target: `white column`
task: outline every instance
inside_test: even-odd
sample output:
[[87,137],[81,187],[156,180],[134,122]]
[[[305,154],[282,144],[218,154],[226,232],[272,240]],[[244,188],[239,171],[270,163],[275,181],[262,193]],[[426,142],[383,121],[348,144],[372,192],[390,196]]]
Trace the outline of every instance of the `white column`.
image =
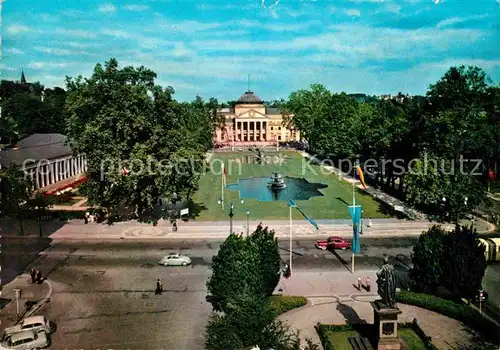
[[50,171],[50,183],[52,184],[56,182],[55,177],[55,162],[51,162],[49,165]]
[[64,168],[63,175],[63,179],[66,179],[68,177],[68,173],[69,165],[68,159],[64,159],[63,162],[63,170]]
[[31,181],[34,185],[35,183],[35,171],[32,169],[29,170],[29,175],[31,179]]
[[60,177],[59,173],[60,171],[59,167],[60,163],[58,160],[56,160],[54,166],[54,170],[55,170],[54,172],[55,182],[58,182],[59,180],[59,175]]
[[39,170],[38,172],[39,168],[37,165],[35,172],[35,184],[36,188],[40,188],[40,181]]
[[78,172],[79,174],[83,172],[82,160],[82,156],[80,154],[78,157]]

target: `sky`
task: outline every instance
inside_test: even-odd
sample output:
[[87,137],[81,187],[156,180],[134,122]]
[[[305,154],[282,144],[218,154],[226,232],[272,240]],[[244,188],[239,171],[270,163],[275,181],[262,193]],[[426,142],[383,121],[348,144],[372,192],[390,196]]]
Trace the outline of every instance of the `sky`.
[[286,98],[294,91],[307,88],[318,82],[334,92],[363,93],[372,95],[404,93],[421,95],[453,65],[475,65],[483,69],[497,85],[500,79],[500,0],[314,0],[169,0],[123,0],[117,1],[93,0],[4,0],[1,13],[2,35],[0,68],[1,79],[18,80],[23,69],[29,82],[38,81],[47,87],[64,86],[65,76],[75,77],[79,75],[90,77],[95,65],[116,57],[121,66],[145,66],[157,73],[157,84],[175,88],[175,98],[182,101],[194,99],[198,94],[206,99],[213,97],[223,101],[236,99],[249,88],[266,101]]

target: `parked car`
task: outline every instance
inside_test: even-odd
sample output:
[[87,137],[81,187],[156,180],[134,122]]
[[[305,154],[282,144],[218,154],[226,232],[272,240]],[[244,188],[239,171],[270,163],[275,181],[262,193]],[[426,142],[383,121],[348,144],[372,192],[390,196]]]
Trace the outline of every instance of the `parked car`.
[[323,250],[330,249],[340,249],[344,250],[349,248],[351,247],[351,243],[349,241],[337,236],[332,236],[330,237],[329,237],[325,240],[317,240],[315,244],[316,248]]
[[159,264],[165,266],[186,266],[190,264],[191,264],[191,260],[189,257],[181,255],[177,253],[170,253],[164,257],[160,260]]
[[4,341],[0,342],[0,350],[29,350],[45,348],[50,345],[50,338],[46,333],[42,331],[37,333],[31,330],[14,333]]
[[12,335],[12,334],[28,330],[34,331],[35,333],[42,332],[49,334],[56,330],[56,326],[53,322],[48,320],[43,316],[31,316],[33,317],[28,317],[24,319],[18,324],[12,327],[6,328],[4,331],[4,335],[3,339]]

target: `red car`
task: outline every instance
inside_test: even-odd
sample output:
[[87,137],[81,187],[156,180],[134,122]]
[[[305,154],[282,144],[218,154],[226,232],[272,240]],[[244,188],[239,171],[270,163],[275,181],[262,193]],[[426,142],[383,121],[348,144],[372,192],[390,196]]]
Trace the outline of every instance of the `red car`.
[[317,240],[315,244],[316,248],[323,250],[330,249],[340,249],[344,250],[349,248],[351,247],[351,243],[349,241],[337,236],[332,236],[330,237],[329,237],[325,240]]

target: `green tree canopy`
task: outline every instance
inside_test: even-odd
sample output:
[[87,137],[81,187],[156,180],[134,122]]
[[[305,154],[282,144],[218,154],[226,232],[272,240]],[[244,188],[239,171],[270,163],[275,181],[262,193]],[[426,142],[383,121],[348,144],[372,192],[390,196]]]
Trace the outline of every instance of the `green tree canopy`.
[[[187,199],[197,188],[198,180],[202,174],[204,155],[209,146],[208,135],[213,134],[210,125],[212,111],[199,99],[193,103],[194,108],[190,108],[177,102],[173,99],[174,90],[170,87],[165,89],[155,84],[156,73],[144,67],[125,67],[120,69],[115,59],[111,59],[103,65],[97,64],[91,77],[86,79],[79,77],[67,79],[67,91],[65,112],[68,117],[67,132],[71,140],[71,146],[76,153],[85,153],[88,160],[88,181],[83,189],[90,203],[99,205],[113,212],[122,207],[132,209],[139,218],[147,216],[154,212],[160,198],[171,198],[175,193],[179,199]],[[130,173],[123,175],[124,168]]]
[[215,309],[220,308],[225,311],[229,302],[238,295],[247,294],[268,296],[272,294],[280,278],[280,258],[277,241],[274,236],[274,232],[260,226],[247,238],[233,233],[222,244],[217,254],[212,260],[212,275],[207,284],[208,290]]

